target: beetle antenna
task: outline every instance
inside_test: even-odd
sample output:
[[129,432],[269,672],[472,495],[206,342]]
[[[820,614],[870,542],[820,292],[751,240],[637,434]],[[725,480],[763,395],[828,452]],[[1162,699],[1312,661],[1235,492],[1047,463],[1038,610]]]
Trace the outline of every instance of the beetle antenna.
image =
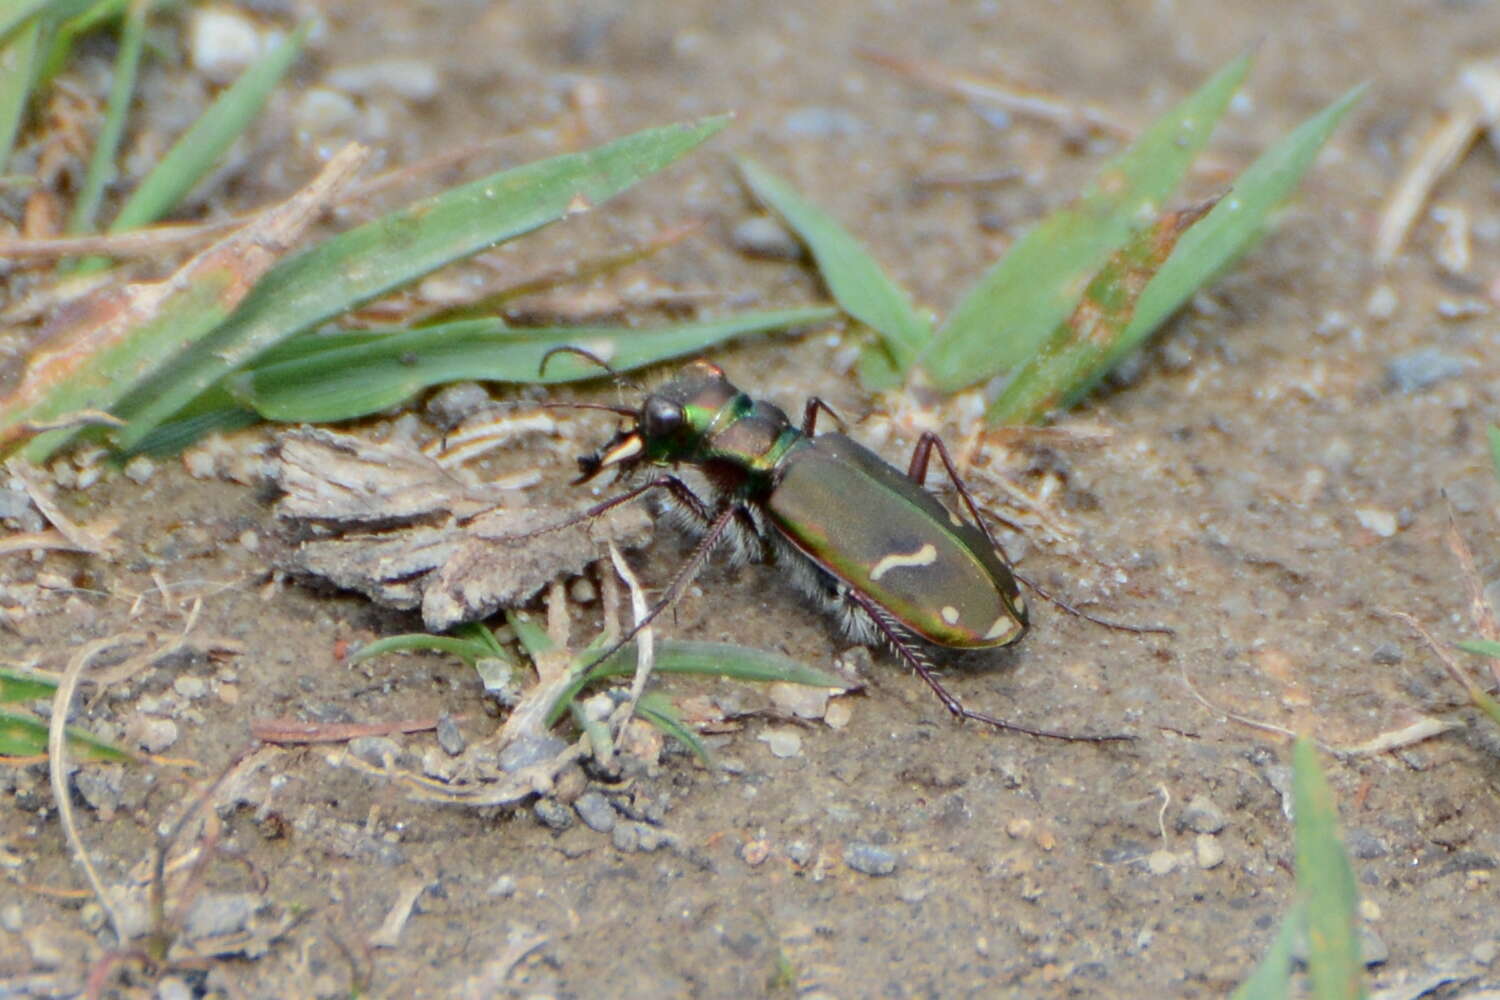
[[586,349],[572,345],[562,345],[549,349],[543,356],[539,364],[538,377],[544,375],[548,363],[553,356],[561,353],[572,354],[595,364],[617,380],[621,378],[621,373],[598,355]]
[[1176,635],[1175,630],[1167,626],[1155,625],[1137,625],[1098,618],[1070,604],[1066,601],[1042,588],[1034,581],[1018,572],[1011,566],[1011,573],[1015,578],[1037,594],[1067,613],[1100,626],[1114,630],[1142,634],[1153,634]]
[[590,402],[572,401],[550,401],[539,404],[541,408],[564,408],[600,410],[610,412],[627,417],[635,418],[638,412],[635,408]]

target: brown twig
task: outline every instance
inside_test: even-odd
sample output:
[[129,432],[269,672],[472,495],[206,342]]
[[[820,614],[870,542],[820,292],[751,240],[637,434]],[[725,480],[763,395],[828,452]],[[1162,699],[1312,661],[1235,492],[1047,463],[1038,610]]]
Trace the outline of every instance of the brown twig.
[[73,812],[67,772],[67,720],[81,675],[92,659],[121,642],[118,636],[108,636],[87,643],[74,654],[64,672],[53,698],[48,740],[49,773],[54,802],[65,837],[75,860],[84,870],[96,898],[107,917],[118,946],[125,946],[124,923],[92,862],[79,834]]
[[286,744],[339,743],[367,736],[385,736],[434,730],[438,723],[438,717],[421,718],[386,722],[356,723],[305,723],[294,720],[251,720],[250,731],[253,738],[265,743]]

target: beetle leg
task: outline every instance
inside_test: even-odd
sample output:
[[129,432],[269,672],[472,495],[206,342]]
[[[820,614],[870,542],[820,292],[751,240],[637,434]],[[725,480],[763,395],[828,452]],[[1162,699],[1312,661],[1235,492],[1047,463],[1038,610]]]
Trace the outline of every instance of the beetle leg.
[[507,537],[508,541],[522,541],[563,529],[593,519],[614,508],[637,498],[653,489],[666,489],[681,503],[690,514],[706,524],[714,520],[708,509],[688,485],[676,476],[665,474],[592,506],[573,516],[551,525]]
[[[1003,552],[990,531],[985,518],[981,516],[979,508],[960,476],[942,439],[935,432],[927,431],[922,433],[913,451],[907,476],[920,486],[925,486],[931,452],[935,447],[947,473],[957,492],[962,499],[973,521],[996,551]],[[1018,527],[1010,522],[1004,521],[1014,527]]]
[[595,665],[606,660],[632,641],[647,626],[669,607],[673,606],[701,569],[716,546],[723,538],[739,509],[738,505],[730,504],[713,517],[706,532],[687,561],[677,573],[660,598],[647,613],[581,672],[586,675]]
[[802,433],[809,437],[814,436],[818,412],[825,412],[836,421],[842,431],[846,427],[845,423],[841,416],[824,401],[818,397],[814,396],[808,398],[805,404],[801,428]]
[[1043,598],[1069,614],[1098,625],[1115,630],[1137,633],[1146,633],[1175,635],[1175,630],[1167,626],[1155,625],[1135,625],[1099,618],[1087,613],[1041,587],[1031,579],[1021,574],[1011,567],[1012,576]]
[[1072,734],[1034,728],[1005,721],[990,715],[969,709],[938,680],[934,673],[935,667],[923,651],[914,645],[904,629],[882,608],[856,591],[850,590],[845,595],[863,609],[892,650],[904,662],[927,684],[951,714],[960,719],[968,719],[1002,730],[1017,732],[1036,737],[1078,742],[1093,742],[1097,743],[1134,740],[1130,735],[1112,735]]
[[[929,431],[923,433],[914,449],[908,475],[918,485],[924,485],[931,451],[935,447],[950,478],[966,505],[977,527],[982,531],[993,548],[1003,553],[996,542],[970,493],[959,476],[943,441],[934,433]],[[1164,626],[1139,626],[1097,618],[1077,608],[1039,586],[1035,582],[1015,571],[1014,567],[1008,567],[1016,578],[1040,596],[1070,614],[1106,628],[1136,633],[1175,634],[1173,630]]]

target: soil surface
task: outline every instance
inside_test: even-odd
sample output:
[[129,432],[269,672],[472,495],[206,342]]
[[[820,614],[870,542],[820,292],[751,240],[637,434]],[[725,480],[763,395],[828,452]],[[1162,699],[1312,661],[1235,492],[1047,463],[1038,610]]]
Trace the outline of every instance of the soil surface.
[[[0,562],[0,660],[61,670],[83,642],[140,632],[140,643],[109,652],[95,671],[162,647],[192,625],[182,648],[100,693],[85,687],[77,722],[170,759],[141,769],[91,766],[77,773],[78,834],[137,931],[152,844],[238,759],[172,885],[177,954],[212,952],[152,973],[129,964],[108,979],[118,996],[1225,996],[1257,962],[1293,900],[1288,741],[1276,728],[1351,749],[1430,715],[1459,728],[1403,750],[1326,758],[1361,891],[1372,980],[1401,996],[1500,989],[1500,742],[1394,610],[1416,615],[1442,640],[1472,637],[1469,589],[1447,539],[1451,523],[1472,544],[1484,580],[1496,579],[1499,488],[1487,457],[1485,427],[1495,419],[1500,189],[1494,150],[1480,146],[1435,191],[1447,232],[1425,212],[1404,252],[1383,274],[1370,261],[1375,219],[1456,70],[1500,35],[1500,8],[1486,3],[329,3],[296,80],[200,200],[210,216],[286,196],[348,137],[372,143],[387,166],[509,134],[463,176],[731,108],[738,119],[708,147],[612,203],[490,254],[489,271],[521,280],[696,221],[680,244],[517,304],[518,315],[640,323],[823,301],[806,263],[753,258],[736,249],[735,228],[755,215],[730,156],[749,153],[845,223],[919,300],[940,312],[1045,211],[1069,202],[1116,141],[950,98],[884,69],[861,54],[875,50],[1011,78],[1103,110],[1132,130],[1148,122],[1249,45],[1257,60],[1182,202],[1220,190],[1260,149],[1362,79],[1372,81],[1274,232],[1168,326],[1128,373],[1054,424],[1061,431],[967,450],[982,498],[1001,474],[1042,501],[1008,540],[1019,569],[1100,616],[1176,629],[1175,636],[1137,636],[1094,626],[1033,598],[1033,629],[1016,647],[956,663],[945,680],[971,706],[1032,726],[1133,735],[1128,743],[1085,745],[955,724],[917,678],[878,651],[841,729],[775,711],[764,692],[726,682],[659,681],[678,700],[704,695],[744,709],[736,731],[711,736],[720,767],[710,771],[674,746],[616,780],[574,773],[553,796],[516,811],[413,802],[405,786],[338,763],[344,745],[255,747],[251,723],[458,719],[458,742],[472,743],[500,724],[474,670],[434,653],[348,663],[351,645],[413,629],[416,618],[356,597],[315,592],[273,572],[290,548],[258,475],[264,428],[231,439],[219,454],[222,476],[195,478],[174,458],[141,484],[113,470],[58,503],[83,524],[118,522],[113,560],[57,553]],[[43,763],[0,771],[0,994],[72,995],[114,942],[61,833]],[[912,395],[871,399],[850,373],[851,341],[838,329],[748,340],[713,354],[743,388],[796,412],[812,393],[902,467],[919,427]],[[769,567],[710,565],[658,633],[778,650],[829,667],[849,644]],[[562,435],[516,447],[495,472],[540,467],[544,497],[566,498],[572,459],[611,433],[607,418],[562,416]],[[188,62],[147,66],[136,137],[175,133],[209,92]],[[443,752],[431,730],[363,743],[417,772]],[[689,550],[668,528],[633,559],[653,586],[663,586]],[[76,71],[83,93],[103,92],[104,43]],[[1439,254],[1466,214],[1471,259]],[[283,27],[295,19],[280,3],[254,5]],[[188,44],[172,29],[161,36],[170,63]]]

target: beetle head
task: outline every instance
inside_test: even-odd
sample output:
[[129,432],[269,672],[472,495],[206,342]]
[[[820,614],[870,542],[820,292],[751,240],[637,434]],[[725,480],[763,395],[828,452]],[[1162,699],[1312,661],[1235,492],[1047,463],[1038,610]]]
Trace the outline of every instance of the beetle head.
[[619,432],[597,452],[579,457],[580,476],[574,484],[588,481],[607,468],[615,466],[627,469],[644,460],[669,462],[688,458],[709,430],[720,411],[740,393],[727,379],[722,369],[707,361],[695,361],[685,367],[682,373],[647,396],[635,416],[634,425]]

